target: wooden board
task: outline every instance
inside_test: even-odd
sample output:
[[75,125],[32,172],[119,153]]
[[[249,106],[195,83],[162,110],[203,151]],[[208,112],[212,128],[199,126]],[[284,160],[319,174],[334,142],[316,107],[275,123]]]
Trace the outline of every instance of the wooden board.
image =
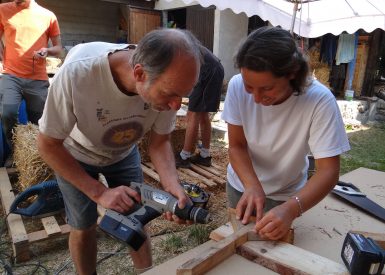
[[246,242],[248,237],[248,232],[252,230],[253,226],[254,225],[250,224],[243,227],[229,236],[222,240],[216,243],[207,249],[203,251],[196,257],[189,260],[178,267],[177,272],[178,275],[186,275],[203,274],[210,270],[214,267],[234,254],[235,254],[236,248],[240,246]]
[[9,214],[9,210],[11,205],[15,198],[8,176],[6,169],[4,167],[0,169],[0,188],[2,205],[5,212],[8,215],[6,220],[8,228],[12,243],[12,247],[17,261],[25,261],[30,258],[29,251],[29,245],[27,233],[20,215]]
[[[211,172],[210,173],[211,169],[206,169],[213,167],[208,167],[202,168],[205,166],[195,165],[193,164],[191,169],[183,168],[178,168],[177,170],[179,177],[186,177],[195,179],[200,182],[200,187],[216,187],[218,184],[223,186],[226,182],[224,179]],[[142,169],[144,173],[150,177],[158,182],[160,181],[160,177],[156,171],[154,165],[150,162],[142,163]]]
[[238,253],[244,257],[280,274],[308,274],[315,275],[334,274],[347,275],[349,274],[345,266],[341,264],[298,247],[283,242],[263,241],[250,241],[239,247]]
[[218,177],[221,178],[226,181],[226,171],[222,171],[222,168],[217,165],[213,163],[212,162],[212,166],[210,167],[205,166],[201,165],[197,164],[199,165],[192,164],[192,167],[198,167],[209,172]]
[[226,184],[226,180],[225,180],[220,177],[219,177],[211,172],[210,172],[203,168],[201,168],[205,166],[200,166],[193,164],[191,166],[191,170],[209,179],[211,179],[216,183],[221,184],[219,185],[224,185]]
[[[217,241],[221,240],[234,233],[234,229],[238,229],[244,226],[239,220],[236,220],[235,215],[235,209],[231,208],[228,208],[228,210],[229,222],[219,227],[211,232],[209,238],[213,240]],[[294,229],[290,229],[285,236],[282,237],[279,241],[285,242],[286,243],[293,244],[294,242]],[[248,236],[249,241],[250,240],[260,240],[259,236],[254,233],[250,232]],[[255,217],[250,217],[250,223],[255,222]]]
[[[250,275],[261,274],[265,275],[278,274],[267,269],[240,256],[236,254],[234,254],[221,264],[215,267],[211,270],[205,273],[209,275],[238,274],[235,272],[239,272],[240,264],[242,267],[242,273],[237,273],[240,275]],[[162,275],[175,274],[177,269],[180,264],[185,262],[189,259],[193,258],[197,256],[203,251],[216,243],[213,241],[209,241],[205,243],[173,258],[162,264],[157,266],[142,274],[151,275]]]

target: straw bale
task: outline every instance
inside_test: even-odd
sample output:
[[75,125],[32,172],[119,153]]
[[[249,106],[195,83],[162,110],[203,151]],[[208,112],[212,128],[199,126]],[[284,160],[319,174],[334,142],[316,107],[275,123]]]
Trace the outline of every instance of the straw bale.
[[14,162],[19,174],[18,181],[15,187],[20,192],[31,186],[50,179],[54,178],[54,173],[42,159],[39,154],[37,148],[36,140],[38,132],[38,126],[30,123],[26,125],[17,125],[14,129],[13,137],[14,157]]
[[312,73],[313,71],[313,75],[316,79],[327,87],[330,88],[329,80],[330,70],[329,65],[321,61],[320,60],[320,53],[321,52],[313,50],[315,51],[310,51],[308,52],[309,62],[309,66]]

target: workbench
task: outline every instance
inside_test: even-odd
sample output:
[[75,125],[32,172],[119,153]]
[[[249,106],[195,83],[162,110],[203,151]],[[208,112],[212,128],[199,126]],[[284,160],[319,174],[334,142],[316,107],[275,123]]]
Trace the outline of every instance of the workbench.
[[[348,274],[343,264],[340,254],[344,239],[348,231],[352,230],[383,234],[385,233],[385,223],[369,215],[333,194],[330,194],[317,205],[308,211],[302,216],[296,219],[293,225],[294,229],[294,245],[298,247],[332,261],[339,265],[344,269],[341,274]],[[340,177],[341,181],[353,183],[356,186],[373,201],[385,208],[385,172],[364,168],[359,168]],[[276,273],[262,266],[247,260],[240,255],[234,254],[209,271],[207,274],[275,274]],[[170,274],[176,274],[176,269],[187,261],[199,256],[206,250],[214,245],[215,241],[211,240],[168,261],[143,274],[149,275]]]

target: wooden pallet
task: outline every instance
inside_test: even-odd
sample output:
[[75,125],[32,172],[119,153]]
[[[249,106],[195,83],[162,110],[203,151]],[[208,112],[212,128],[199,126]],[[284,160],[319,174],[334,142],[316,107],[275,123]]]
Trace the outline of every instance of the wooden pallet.
[[52,240],[64,235],[68,235],[70,228],[69,224],[59,225],[59,224],[54,216],[45,217],[40,219],[44,229],[28,233],[22,217],[17,214],[9,214],[10,207],[15,198],[6,168],[0,168],[0,195],[3,208],[7,216],[6,221],[10,237],[11,237],[13,252],[16,262],[22,262],[30,259],[30,245],[41,241]]
[[[210,167],[204,167],[206,166],[192,164],[192,166],[190,169],[184,168],[177,168],[179,176],[183,175],[192,178],[196,179],[200,184],[200,186],[210,188],[220,186],[224,186],[226,183],[226,175],[222,168],[214,164]],[[143,162],[142,165],[142,169],[145,174],[155,180],[159,182],[160,180],[158,173],[155,170],[155,168],[151,162]]]

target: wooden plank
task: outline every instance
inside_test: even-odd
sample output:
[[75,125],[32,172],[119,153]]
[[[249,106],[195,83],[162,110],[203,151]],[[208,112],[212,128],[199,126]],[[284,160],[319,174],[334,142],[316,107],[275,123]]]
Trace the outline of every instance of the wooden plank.
[[57,235],[57,234],[61,234],[61,229],[54,216],[48,216],[50,217],[45,217],[41,219],[41,221],[46,232],[48,236]]
[[197,166],[199,165],[192,164],[191,166],[191,170],[192,170],[208,178],[208,179],[212,179],[215,182],[219,184],[224,185],[226,184],[226,180],[225,180],[202,168],[201,167],[203,166]]
[[[229,220],[232,228],[226,232],[231,234],[231,233],[238,230],[244,226],[240,220],[236,219],[236,210],[233,208],[227,208]],[[279,241],[285,242],[291,244],[295,243],[294,242],[294,230],[291,228]],[[248,241],[263,240],[253,231],[248,233]],[[255,223],[256,219],[256,217],[255,216],[251,216],[249,222],[251,223]]]
[[[222,178],[222,179],[226,180],[226,172],[223,173],[222,168],[214,164],[213,163],[211,167],[209,167],[197,164],[192,164],[193,167],[196,166],[209,172],[213,174],[218,177]],[[215,165],[216,167],[212,166]]]
[[183,168],[178,168],[178,170],[188,175],[189,176],[193,177],[201,181],[206,185],[211,187],[215,187],[217,185],[213,180],[209,179],[208,179],[197,173],[189,169]]
[[[269,275],[277,275],[277,273],[270,270],[264,267],[246,259],[237,254],[234,254],[206,273],[204,274],[211,275],[221,275],[225,274],[254,275],[258,274]],[[162,275],[175,274],[178,267],[183,263],[192,258],[196,257],[215,243],[213,241],[209,241],[202,244],[165,262],[156,266],[148,271],[144,272],[143,275]]]
[[58,226],[60,227],[61,234],[57,234],[49,236],[47,234],[46,230],[42,230],[29,233],[28,234],[29,243],[31,244],[37,242],[48,240],[52,240],[64,235],[66,235],[70,232],[71,228],[70,225],[66,224]]
[[210,239],[215,241],[219,241],[234,233],[234,231],[230,222],[227,222],[227,223],[219,227],[212,231],[211,232],[209,236]]
[[349,274],[345,266],[341,264],[293,245],[281,242],[263,241],[249,241],[238,248],[237,252],[242,256],[280,274],[317,275],[329,274],[340,275],[347,275]]
[[11,205],[15,198],[9,178],[7,173],[6,168],[2,167],[0,170],[0,192],[2,204],[4,210],[7,215],[7,224],[9,232],[11,236],[13,249],[17,262],[24,261],[28,260],[30,258],[29,251],[29,246],[27,233],[20,215],[13,214],[9,214],[9,210]]
[[158,182],[160,182],[160,178],[158,174],[154,171],[148,167],[143,164],[141,164],[141,165],[143,172]]
[[212,162],[211,166],[214,168],[219,171],[222,171],[223,168],[220,166]]
[[178,275],[186,275],[203,274],[205,273],[235,253],[236,248],[243,244],[247,241],[248,232],[252,229],[253,225],[249,224],[226,238],[218,242],[206,250],[201,252],[197,257],[191,259],[178,267],[177,272]]

